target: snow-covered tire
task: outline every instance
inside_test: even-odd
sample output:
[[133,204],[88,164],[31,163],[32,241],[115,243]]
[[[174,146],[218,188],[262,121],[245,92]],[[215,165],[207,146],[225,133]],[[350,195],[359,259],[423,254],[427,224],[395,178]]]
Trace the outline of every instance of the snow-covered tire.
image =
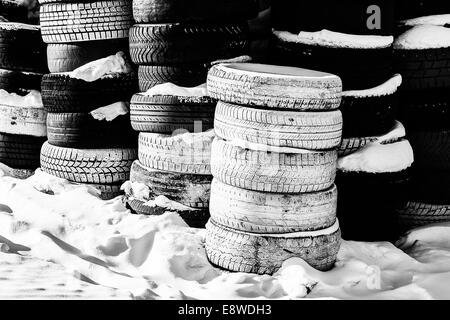
[[337,77],[329,74],[313,72],[313,77],[309,72],[302,69],[254,64],[224,64],[212,66],[208,74],[207,85],[210,96],[221,101],[243,105],[285,109],[294,109],[298,111],[325,110],[337,109],[340,105],[342,85],[341,80]]
[[51,73],[68,72],[72,71],[79,67],[92,61],[106,57],[110,55],[113,55],[120,51],[124,52],[128,52],[128,40],[126,39],[120,40],[89,41],[66,44],[62,43],[50,44],[47,47],[47,57],[48,67]]
[[162,195],[172,200],[192,208],[209,208],[209,203],[212,175],[199,175],[179,173],[156,170],[151,169],[144,166],[138,161],[135,161],[131,168],[130,177],[130,181],[134,183],[141,183],[146,185],[149,189],[149,199]]
[[113,149],[78,149],[53,146],[47,142],[42,146],[41,153],[41,167],[43,171],[50,174],[73,182],[95,184],[116,184],[128,180],[131,166],[133,161],[137,158],[137,150],[121,148]]
[[4,22],[0,24],[0,68],[12,70],[33,72],[38,73],[44,73],[48,72],[46,59],[45,44],[42,42],[40,30],[38,26],[15,23]]
[[246,23],[226,24],[221,25],[217,24],[198,24],[170,23],[168,24],[138,24],[133,26],[130,30],[130,53],[132,61],[136,64],[141,65],[177,65],[201,63],[205,63],[220,59],[230,58],[246,54],[248,47],[248,27]]
[[45,142],[45,138],[21,135],[16,135],[0,133],[0,162],[10,167],[18,169],[35,169],[39,167],[40,159],[39,161],[41,145]]
[[311,151],[295,153],[282,153],[269,151],[258,151],[244,148],[216,138],[212,145],[211,156],[211,171],[214,177],[222,182],[239,188],[256,191],[292,194],[297,193],[316,192],[330,188],[333,184],[336,172],[337,151],[333,150],[323,151]]
[[130,119],[128,115],[123,115],[118,117],[111,121],[101,120],[94,119],[90,114],[84,113],[49,113],[47,117],[47,130],[48,142],[52,145],[70,148],[106,148],[129,147],[133,147],[137,146],[137,135],[132,129],[130,125]]
[[42,98],[45,109],[49,112],[57,113],[86,112],[90,112],[95,109],[120,101],[130,101],[132,95],[138,91],[138,82],[136,73],[118,74],[103,77],[93,82],[87,82],[83,80],[72,78],[64,74],[45,74],[42,81]]
[[236,230],[254,233],[276,234],[319,230],[327,228],[334,224],[336,219],[337,189],[335,185],[327,190],[315,193],[301,193],[292,195],[250,191],[224,184],[215,178],[211,186],[210,211],[212,219],[220,225]]
[[445,88],[450,87],[450,48],[440,48],[436,49],[410,50],[395,50],[394,54],[395,58],[395,67],[397,72],[402,74],[403,80],[403,89],[408,89],[415,90],[422,89]]
[[444,204],[441,205],[437,204],[432,204],[416,202],[408,202],[406,206],[402,208],[397,211],[398,216],[400,225],[402,229],[407,230],[431,224],[437,223],[450,222],[450,204]]
[[42,108],[28,107],[5,105],[0,100],[0,127],[2,132],[11,134],[35,136],[40,137],[45,137],[47,134],[46,124],[47,112]]
[[41,82],[43,75],[38,73],[23,72],[17,71],[13,71],[2,69],[0,69],[0,88],[9,92],[19,93],[24,92],[28,90],[36,90],[40,91],[41,87]]
[[130,110],[131,124],[134,130],[142,132],[164,133],[170,134],[177,130],[186,130],[193,133],[197,125],[200,132],[214,128],[214,115],[216,102],[212,99],[208,97],[188,97],[166,96],[147,96],[140,94],[136,94],[131,98]]
[[152,169],[190,174],[194,174],[211,175],[211,169],[210,163],[211,155],[211,146],[214,136],[214,131],[210,131],[202,133],[188,133],[174,136],[150,133],[139,133],[139,161],[145,166]]
[[163,66],[139,66],[138,68],[139,88],[141,92],[145,92],[154,86],[160,84],[170,82],[179,86],[188,87],[194,87],[202,84],[206,82],[208,70],[206,66],[198,64],[199,65]]
[[148,206],[144,201],[135,199],[126,199],[126,207],[136,214],[143,215],[161,215],[169,211],[178,213],[188,226],[192,228],[204,228],[209,218],[209,212],[207,209],[189,210],[181,211],[168,209],[168,208]]
[[340,111],[316,112],[283,111],[251,108],[223,102],[218,102],[216,109],[214,124],[215,131],[218,136],[226,140],[240,139],[248,142],[268,145],[280,147],[288,147],[312,150],[325,150],[332,149],[340,145],[341,139],[343,118]]
[[276,64],[293,66],[325,71],[336,75],[340,77],[342,81],[344,90],[361,90],[375,87],[393,75],[393,46],[385,48],[365,49],[343,48],[336,48],[283,41],[274,36],[271,57],[272,63]]
[[53,3],[42,3],[40,10],[40,20],[42,35],[42,39],[47,43],[67,43],[85,41],[119,39],[128,37],[129,30],[133,23],[132,10],[132,3],[128,0],[107,0],[103,1],[91,1],[87,2],[83,1],[76,3],[57,2]]
[[[272,2],[272,27],[276,30],[284,30],[297,34],[302,31],[311,32],[315,32],[324,29],[342,33],[362,35],[384,35],[389,36],[393,34],[395,1],[389,0],[346,0],[336,1],[332,0],[312,1],[277,0]],[[375,28],[370,28],[369,19],[373,15],[372,6],[378,6],[380,15],[376,16],[381,24]]]
[[314,268],[323,271],[330,270],[334,265],[341,242],[340,232],[337,221],[333,227],[318,232],[311,235],[299,233],[295,234],[289,234],[290,238],[282,237],[275,237],[272,235],[261,235],[236,231],[217,224],[211,219],[206,226],[206,239],[205,246],[207,255],[210,262],[222,268],[230,271],[261,274],[273,274],[280,268],[283,262],[293,257],[297,257],[301,258]]
[[343,138],[341,144],[338,149],[338,153],[339,157],[345,156],[353,153],[364,147],[367,144],[373,142],[377,140],[377,137],[350,137],[348,138]]
[[257,1],[251,0],[217,0],[213,1],[205,0],[184,1],[164,0],[133,0],[133,16],[135,21],[140,24],[145,23],[164,23],[176,21],[180,22],[205,21],[215,22],[220,21],[228,22],[233,21],[246,20],[256,15],[257,11]]

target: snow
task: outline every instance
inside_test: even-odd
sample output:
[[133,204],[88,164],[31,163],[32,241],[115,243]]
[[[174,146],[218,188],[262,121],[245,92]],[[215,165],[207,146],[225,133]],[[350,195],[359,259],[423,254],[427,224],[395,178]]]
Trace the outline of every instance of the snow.
[[98,120],[102,120],[111,121],[120,116],[123,115],[127,114],[129,112],[128,103],[126,102],[117,102],[103,107],[101,107],[90,112],[90,113],[94,119]]
[[382,144],[378,142],[373,142],[369,143],[359,150],[349,155],[339,158],[337,168],[342,171],[347,172],[385,173],[399,172],[410,167],[414,161],[413,149],[407,139],[399,142],[387,144]]
[[450,29],[441,26],[431,25],[420,25],[416,26],[405,32],[397,38],[394,44],[394,48],[398,50],[422,50],[431,49],[446,48],[450,47]]
[[206,83],[193,88],[183,87],[176,85],[172,83],[165,83],[154,86],[141,95],[148,96],[168,96],[189,97],[207,97],[208,95]]
[[320,46],[332,48],[364,49],[378,49],[390,47],[395,39],[391,36],[358,35],[339,33],[323,29],[325,30],[314,32],[306,32],[302,31],[298,34],[294,34],[290,32],[273,30],[273,34],[282,41],[297,43],[314,46]]
[[382,144],[386,144],[390,142],[394,142],[406,136],[406,132],[405,128],[401,122],[397,121],[396,122],[396,123],[392,129],[386,134],[382,136],[376,137],[376,141]]
[[428,25],[445,26],[445,25],[450,23],[450,14],[443,14],[439,15],[435,15],[419,17],[411,19],[401,21],[401,24],[408,26]]
[[7,30],[18,30],[23,29],[33,31],[40,32],[40,28],[39,26],[21,23],[15,22],[4,22],[0,23],[0,29]]
[[395,94],[402,83],[402,77],[400,74],[396,74],[390,79],[384,83],[376,87],[370,89],[360,90],[346,91],[342,92],[342,96],[351,97],[361,97],[365,98],[370,97],[377,97]]
[[92,82],[97,80],[105,76],[113,74],[122,73],[131,73],[132,69],[130,65],[126,60],[124,52],[118,52],[116,54],[90,62],[76,69],[71,72],[67,73],[70,77],[77,79],[83,80],[88,82]]
[[205,252],[203,230],[189,228],[177,214],[168,212],[161,216],[133,216],[124,206],[120,197],[109,201],[101,201],[91,188],[49,176],[38,170],[36,175],[26,180],[17,180],[6,175],[0,178],[0,243],[4,252],[0,253],[1,297],[88,299],[297,299],[450,299],[450,223],[415,229],[398,241],[399,248],[387,242],[370,243],[343,241],[335,268],[327,272],[316,271],[299,258],[289,259],[278,272],[272,276],[225,272],[215,268],[208,262]]
[[10,93],[0,88],[0,104],[2,105],[18,107],[29,108],[43,108],[43,104],[41,94],[38,90],[31,90],[26,96],[21,96],[15,93]]

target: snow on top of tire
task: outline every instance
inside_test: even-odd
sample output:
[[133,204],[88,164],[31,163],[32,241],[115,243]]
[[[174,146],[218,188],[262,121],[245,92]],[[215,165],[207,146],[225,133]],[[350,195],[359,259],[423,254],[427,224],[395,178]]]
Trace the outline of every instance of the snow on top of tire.
[[298,34],[294,34],[290,32],[273,30],[273,34],[282,41],[299,43],[307,45],[328,47],[333,48],[364,49],[380,49],[389,47],[393,44],[394,38],[391,36],[358,35],[340,33],[327,30],[323,30],[315,32],[304,32],[302,31]]
[[342,96],[349,97],[376,97],[394,94],[398,89],[402,83],[402,77],[400,74],[396,74],[390,79],[384,83],[376,87],[370,89],[346,91],[342,92]]
[[432,25],[419,25],[405,32],[397,38],[394,44],[394,48],[398,50],[406,50],[431,49],[446,48],[450,47],[450,29],[442,26]]
[[447,24],[450,24],[450,14],[442,14],[440,15],[434,15],[419,17],[401,21],[401,24],[408,26],[429,25],[443,26]]
[[0,104],[3,105],[18,107],[33,108],[43,108],[43,104],[41,94],[38,90],[31,90],[26,96],[21,96],[15,93],[10,93],[0,88]]
[[148,96],[166,96],[187,97],[207,97],[208,95],[206,83],[193,88],[179,86],[169,82],[168,83],[164,83],[154,86],[141,95]]
[[395,143],[383,144],[379,142],[371,142],[356,152],[338,159],[337,169],[345,172],[385,173],[390,173],[399,172],[411,167],[414,161],[414,157],[412,148],[408,140],[403,140]]
[[1,22],[0,25],[0,29],[5,30],[27,30],[39,32],[40,30],[40,26],[27,24],[15,22]]

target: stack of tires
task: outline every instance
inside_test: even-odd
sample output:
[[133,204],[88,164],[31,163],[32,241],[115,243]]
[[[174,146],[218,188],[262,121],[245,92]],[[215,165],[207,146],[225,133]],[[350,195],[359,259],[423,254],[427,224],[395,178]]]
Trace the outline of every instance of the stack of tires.
[[408,131],[415,155],[416,160],[409,192],[409,201],[399,212],[400,221],[403,228],[408,229],[432,223],[450,221],[450,111],[449,107],[450,101],[450,34],[449,24],[450,4],[446,2],[430,1],[418,1],[400,1],[398,13],[398,36],[395,43],[395,59],[397,71],[403,74],[404,82],[402,87],[400,105],[400,116]]
[[137,24],[130,29],[130,50],[132,61],[139,66],[139,85],[142,92],[158,84],[169,82],[182,86],[191,87],[205,83],[209,64],[216,60],[232,58],[246,54],[248,49],[248,29],[247,18],[253,16],[256,11],[256,5],[254,0],[219,0],[215,1],[205,0],[184,1],[168,0],[133,0],[133,15]]
[[40,94],[40,83],[43,73],[47,72],[45,53],[45,46],[40,36],[40,30],[38,26],[12,22],[0,22],[0,162],[12,168],[17,169],[15,173],[20,177],[28,177],[39,165],[39,151],[42,144],[45,140],[46,132],[46,113],[42,106],[42,102]]
[[[138,91],[137,74],[128,68],[122,68],[127,72],[105,73],[99,78],[90,79],[74,76],[73,71],[95,60],[102,59],[112,54],[116,54],[116,61],[126,64],[128,33],[132,23],[132,3],[128,0],[84,1],[46,0],[41,3],[41,27],[43,41],[47,43],[48,65],[51,73],[44,76],[41,83],[43,104],[48,113],[47,126],[48,140],[41,148],[41,167],[44,172],[75,182],[88,184],[100,190],[101,199],[110,199],[120,194],[120,184],[129,179],[130,166],[137,156],[136,137],[130,125],[128,105],[132,95]],[[119,108],[122,112],[110,117],[110,112]],[[117,53],[120,49],[125,54]]]
[[[272,62],[281,64],[315,69],[336,74],[342,79],[344,89],[341,108],[344,120],[342,144],[339,149],[340,158],[336,183],[339,189],[338,216],[341,222],[342,234],[345,239],[370,241],[387,240],[395,241],[398,234],[398,225],[394,211],[403,204],[411,157],[410,149],[405,141],[405,131],[401,124],[396,124],[397,108],[397,92],[401,82],[401,75],[394,75],[393,66],[394,2],[388,0],[368,1],[353,1],[291,2],[280,0],[272,4],[273,27]],[[374,166],[374,162],[379,162],[375,152],[371,152],[375,146],[382,152],[394,149],[406,152],[405,156],[395,150],[397,158],[389,157],[390,163]],[[372,223],[365,224],[369,216]],[[371,165],[363,162],[368,161]]]
[[231,271],[273,274],[287,258],[300,257],[317,269],[324,270],[330,269],[334,264],[340,244],[340,231],[336,215],[337,192],[334,182],[336,172],[337,148],[341,140],[342,116],[339,108],[342,83],[337,76],[303,69],[255,64],[221,64],[211,68],[207,82],[209,95],[221,101],[216,106],[215,123],[216,137],[212,145],[211,171],[214,177],[211,189],[210,210],[211,218],[207,225],[206,248],[209,260],[217,266]]

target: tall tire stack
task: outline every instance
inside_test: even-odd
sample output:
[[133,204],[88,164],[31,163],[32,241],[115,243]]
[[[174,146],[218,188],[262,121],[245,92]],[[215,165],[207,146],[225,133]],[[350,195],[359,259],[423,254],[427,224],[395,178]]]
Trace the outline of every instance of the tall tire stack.
[[341,100],[342,81],[336,76],[309,70],[268,65],[244,64],[221,64],[212,67],[208,75],[207,85],[210,96],[219,100],[215,116],[215,138],[212,145],[211,171],[214,177],[211,189],[210,210],[211,218],[206,227],[206,249],[209,260],[215,265],[231,271],[270,274],[276,272],[284,261],[292,257],[300,257],[318,270],[327,270],[333,267],[340,244],[340,230],[336,215],[337,192],[334,182],[336,171],[337,148],[341,141],[342,125],[342,113],[338,110]]
[[450,4],[445,2],[431,1],[400,1],[398,13],[398,36],[395,42],[395,59],[397,71],[403,74],[404,82],[401,93],[400,107],[401,119],[408,130],[416,159],[409,194],[408,203],[398,212],[401,225],[404,230],[433,223],[450,221],[450,193],[446,182],[450,179],[450,167],[449,163],[450,149],[450,142],[448,138],[450,133],[449,116],[450,94],[450,44],[448,40],[450,36],[449,24]]
[[0,22],[0,162],[12,168],[17,169],[17,176],[26,177],[32,174],[35,169],[39,167],[39,151],[42,144],[45,140],[46,132],[46,113],[43,107],[40,92],[40,82],[43,74],[47,69],[45,61],[45,47],[40,36],[40,31],[38,26],[13,22]]
[[[100,198],[110,199],[121,194],[120,185],[128,180],[132,163],[137,157],[136,141],[137,136],[130,126],[129,105],[132,95],[138,91],[137,73],[127,64],[129,28],[132,24],[132,3],[128,0],[83,1],[61,0],[46,0],[41,2],[41,10],[40,15],[42,38],[47,44],[47,63],[51,73],[44,75],[41,83],[43,104],[48,113],[47,124],[48,141],[41,148],[41,167],[43,171],[73,182],[91,185],[100,191]],[[100,75],[95,74],[103,70]]]
[[166,0],[133,0],[133,15],[137,24],[130,29],[130,51],[132,61],[139,66],[139,88],[143,92],[158,84],[169,82],[186,87],[193,87],[205,83],[208,69],[213,61],[232,58],[248,54],[248,26],[247,19],[252,17],[255,13],[257,8],[254,0],[219,0],[215,1],[203,0],[186,1]]

